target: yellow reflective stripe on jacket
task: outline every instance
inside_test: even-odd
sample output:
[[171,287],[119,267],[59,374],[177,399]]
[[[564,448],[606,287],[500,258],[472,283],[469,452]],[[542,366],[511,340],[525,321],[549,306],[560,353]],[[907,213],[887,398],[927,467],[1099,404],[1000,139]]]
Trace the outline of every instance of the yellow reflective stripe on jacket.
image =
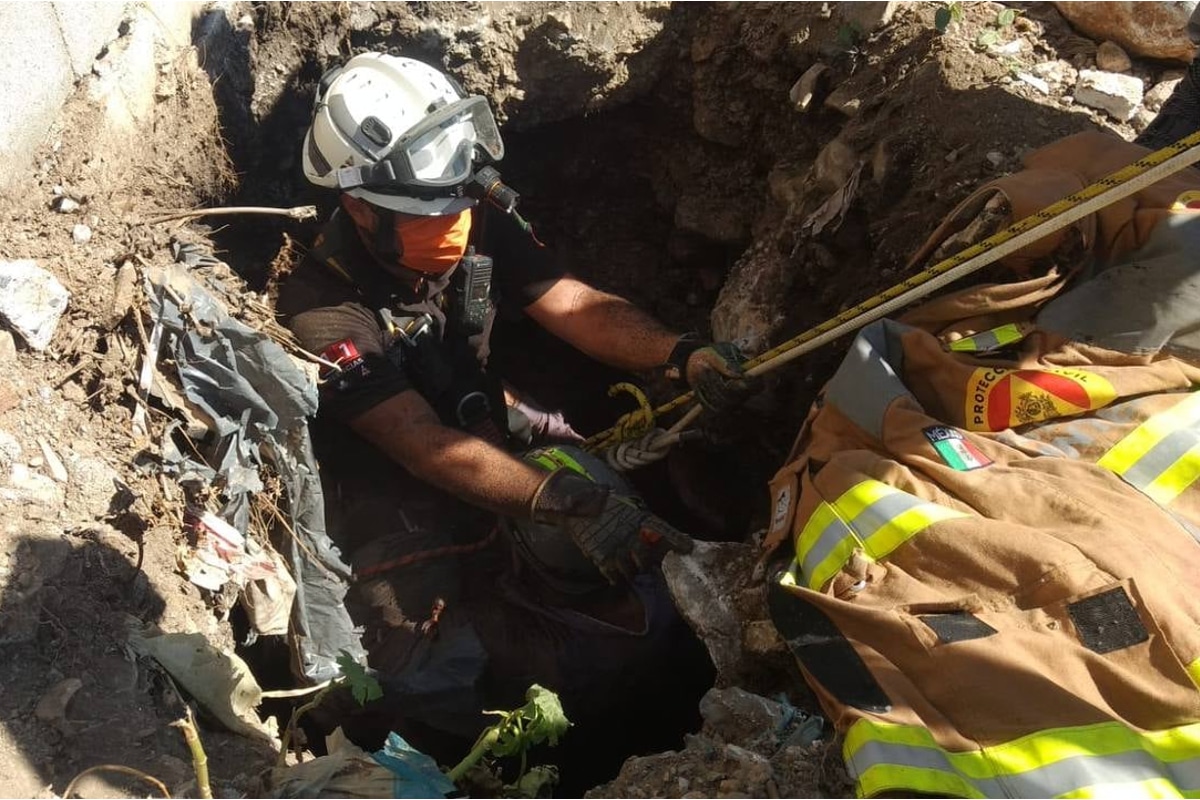
[[888,724],[860,718],[847,733],[843,751],[851,776],[857,781],[859,793],[867,797],[891,790],[949,794],[970,797],[1093,797],[1118,794],[1123,797],[1177,797],[1200,796],[1200,722],[1162,731],[1139,732],[1117,722],[1045,730],[1013,741],[964,752],[950,752],[938,746],[929,732],[921,727]]
[[1161,505],[1168,505],[1200,477],[1200,393],[1191,393],[1171,408],[1148,419],[1111,448],[1097,463],[1114,473]]
[[1021,326],[1014,323],[1005,325],[986,331],[956,340],[949,344],[949,350],[956,352],[988,352],[1018,341],[1024,338],[1025,334]]
[[818,590],[846,564],[857,548],[872,559],[881,559],[928,526],[941,520],[967,516],[960,512],[930,503],[879,481],[868,479],[857,484],[832,502],[822,502],[808,519],[796,542],[796,560],[805,584],[813,590]]

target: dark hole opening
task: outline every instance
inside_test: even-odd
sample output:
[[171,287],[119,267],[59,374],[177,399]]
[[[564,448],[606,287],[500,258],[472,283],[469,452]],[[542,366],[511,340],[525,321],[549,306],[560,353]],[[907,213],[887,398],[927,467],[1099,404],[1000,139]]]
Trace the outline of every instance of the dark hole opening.
[[[633,106],[518,133],[504,131],[508,153],[501,165],[505,179],[523,195],[522,208],[540,234],[564,254],[571,269],[600,288],[625,296],[676,329],[707,329],[707,309],[714,300],[720,283],[696,281],[697,266],[722,276],[739,254],[740,247],[674,239],[672,211],[655,198],[649,177],[671,146],[652,126],[657,121],[649,106]],[[309,118],[312,94],[324,66],[311,56],[290,76],[273,108],[256,114],[249,111],[255,77],[246,34],[231,29],[224,32],[228,47],[219,60],[212,52],[212,71],[241,76],[216,85],[224,129],[241,183],[230,204],[281,206],[317,204],[322,222],[336,205],[335,193],[308,185],[301,172],[300,149]],[[533,756],[558,765],[563,779],[556,793],[572,797],[614,776],[627,756],[681,748],[683,735],[699,729],[698,699],[713,683],[714,670],[701,643],[694,638],[625,698],[614,698],[612,716],[571,729],[556,749],[540,747]],[[651,508],[669,521],[699,538],[741,538],[765,481],[720,453],[700,448],[671,464],[664,462],[633,477]],[[245,217],[217,228],[211,233],[219,254],[257,291],[270,290],[271,266],[287,236],[307,248],[319,225],[265,217]],[[548,364],[579,363],[579,355],[530,324],[519,324],[498,334],[517,372],[546,373]],[[570,409],[583,430],[601,430],[630,408],[609,401],[603,390],[607,374],[596,365],[588,377],[597,390]],[[286,646],[264,639],[242,650],[266,689],[290,685]],[[412,744],[448,765],[465,753],[464,743],[408,731]],[[673,487],[680,479],[701,483],[693,493],[710,501],[700,514]],[[361,733],[359,744],[369,750],[380,747],[387,726]],[[278,703],[265,709],[285,725],[293,704]],[[309,745],[318,753],[323,744],[313,735]]]

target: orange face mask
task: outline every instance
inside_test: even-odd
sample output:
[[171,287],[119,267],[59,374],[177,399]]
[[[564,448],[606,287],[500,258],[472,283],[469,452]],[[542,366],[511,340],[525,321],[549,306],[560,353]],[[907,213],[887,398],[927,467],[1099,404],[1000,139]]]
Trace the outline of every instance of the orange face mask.
[[456,215],[418,217],[396,214],[390,237],[382,240],[377,232],[381,217],[380,212],[365,201],[342,194],[342,206],[353,220],[364,244],[374,257],[385,264],[396,263],[408,269],[436,276],[454,267],[466,252],[471,226],[472,216],[470,208]]

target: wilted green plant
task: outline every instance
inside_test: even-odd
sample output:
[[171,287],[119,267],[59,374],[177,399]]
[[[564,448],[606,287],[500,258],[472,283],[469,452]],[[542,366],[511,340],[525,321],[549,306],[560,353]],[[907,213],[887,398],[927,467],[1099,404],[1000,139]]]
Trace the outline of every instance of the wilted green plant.
[[521,766],[517,781],[518,787],[526,773],[526,758],[528,749],[546,740],[553,747],[570,725],[556,694],[534,683],[526,693],[527,704],[513,711],[488,711],[484,713],[500,716],[500,721],[483,732],[467,756],[446,774],[451,780],[457,782],[477,763],[487,755],[499,757],[520,756]]

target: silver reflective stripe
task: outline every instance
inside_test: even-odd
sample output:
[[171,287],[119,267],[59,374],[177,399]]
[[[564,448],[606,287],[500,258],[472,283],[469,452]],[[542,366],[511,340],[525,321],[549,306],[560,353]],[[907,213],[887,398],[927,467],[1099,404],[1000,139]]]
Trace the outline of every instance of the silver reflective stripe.
[[1121,477],[1132,486],[1144,491],[1161,475],[1173,466],[1179,459],[1200,442],[1200,438],[1195,431],[1186,428],[1173,431],[1161,440],[1122,473]]
[[1161,762],[1142,749],[1107,755],[1082,755],[1070,757],[1027,772],[1000,778],[1014,797],[1054,796],[1091,786],[1139,782],[1164,777],[1181,791],[1193,791],[1200,787],[1200,757],[1178,762]]
[[811,577],[816,569],[838,543],[848,537],[851,533],[850,529],[842,522],[840,518],[835,516],[832,520],[821,532],[805,557],[801,566],[802,572],[806,579]]
[[[974,787],[986,797],[1053,797],[1093,786],[1134,783],[1155,779],[1166,779],[1182,792],[1200,791],[1200,757],[1173,762],[1161,762],[1142,749],[1107,755],[1082,755],[1070,757],[1025,772],[993,778],[972,778],[958,771],[944,752],[937,748],[918,747],[872,740],[862,745],[848,761],[849,772],[857,779],[869,768],[879,765],[893,765],[935,770],[952,774]],[[980,753],[981,760],[987,757]]]
[[957,771],[942,749],[921,747],[871,740],[862,745],[847,761],[848,773],[857,781],[871,767],[883,765],[908,767],[938,771],[951,774],[977,789],[987,797],[1008,797],[1000,783],[990,779],[969,778]]
[[968,337],[972,340],[975,351],[989,351],[997,348],[1000,344],[999,338],[994,331],[989,330],[982,332],[971,337]]
[[[894,490],[861,510],[858,515],[849,521],[850,529],[837,517],[822,531],[804,559],[802,569],[806,578],[811,578],[817,568],[841,541],[847,538],[853,530],[864,543],[876,532],[901,513],[922,505],[923,501],[899,490]],[[834,505],[835,512],[839,509]]]

